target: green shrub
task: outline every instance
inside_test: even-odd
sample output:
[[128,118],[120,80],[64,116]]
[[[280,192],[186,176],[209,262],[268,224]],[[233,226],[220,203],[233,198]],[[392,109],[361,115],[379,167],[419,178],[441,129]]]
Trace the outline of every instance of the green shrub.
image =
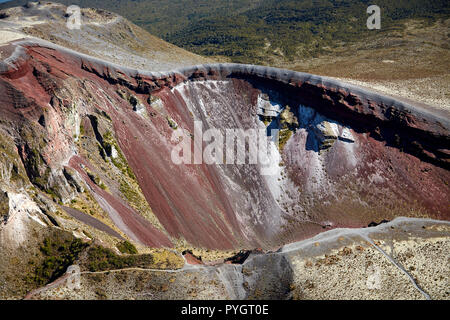
[[33,274],[27,277],[26,280],[40,286],[52,282],[64,274],[67,268],[77,260],[79,255],[88,245],[84,243],[79,239],[62,239],[64,237],[56,236],[54,237],[49,237],[45,238],[40,248],[41,253],[44,255],[44,259],[41,264],[36,267]]
[[136,248],[133,244],[128,241],[124,241],[122,242],[121,242],[116,245],[119,250],[121,253],[130,254],[137,254],[138,252]]
[[151,255],[140,255],[120,256],[116,254],[110,249],[99,246],[94,246],[88,249],[88,257],[87,268],[92,272],[120,269],[136,267],[145,268],[151,266],[153,262],[153,259]]

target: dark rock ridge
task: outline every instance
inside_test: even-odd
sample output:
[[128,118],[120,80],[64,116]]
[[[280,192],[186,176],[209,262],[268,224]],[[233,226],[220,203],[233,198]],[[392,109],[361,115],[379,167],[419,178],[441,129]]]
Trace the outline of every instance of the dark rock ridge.
[[[274,68],[232,64],[202,65],[165,73],[156,73],[132,70],[108,63],[43,41],[17,41],[2,49],[11,52],[11,56],[0,63],[0,96],[1,128],[13,138],[30,179],[40,189],[54,194],[66,202],[79,191],[63,172],[66,167],[77,172],[97,202],[119,228],[132,239],[153,246],[170,246],[176,239],[183,238],[193,245],[214,249],[255,248],[274,249],[284,244],[309,237],[328,228],[367,226],[370,222],[402,216],[424,216],[449,220],[449,172],[450,140],[448,115],[434,112],[327,78]],[[268,107],[292,112],[286,141],[272,165],[277,169],[274,175],[263,176],[259,165],[176,165],[171,162],[171,151],[176,143],[170,139],[175,129],[188,136],[193,133],[193,119],[202,120],[204,129],[212,127],[222,130],[233,128],[264,128],[263,119],[268,121],[269,128],[280,128],[284,121],[278,114],[266,120],[257,115],[259,110]],[[105,143],[105,134],[93,119],[110,124],[119,154],[123,154],[153,212],[164,229],[154,227],[132,207],[94,161],[83,153],[77,139],[80,124],[89,129],[100,146],[103,159],[113,159],[113,145]]]

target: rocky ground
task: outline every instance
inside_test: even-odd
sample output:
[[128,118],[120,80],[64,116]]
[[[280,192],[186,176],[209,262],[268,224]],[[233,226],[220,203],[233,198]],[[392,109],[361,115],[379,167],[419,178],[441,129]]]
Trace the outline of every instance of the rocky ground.
[[169,70],[188,65],[194,65],[212,61],[179,48],[151,35],[118,15],[101,10],[87,8],[81,10],[81,28],[77,30],[71,30],[66,27],[66,6],[54,3],[39,4],[30,2],[29,7],[17,7],[3,10],[5,16],[0,21],[0,27],[2,31],[0,38],[0,43],[4,43],[15,39],[35,37],[49,41],[104,60],[137,69],[160,71]]
[[[27,299],[297,299],[366,299],[370,300],[393,299],[449,299],[449,246],[448,235],[450,228],[448,223],[428,220],[399,219],[389,223],[366,229],[339,229],[326,232],[311,239],[285,246],[277,252],[265,254],[252,253],[241,265],[222,264],[214,266],[188,265],[181,269],[167,271],[144,269],[111,270],[102,272],[82,271],[76,275],[68,275],[61,281],[28,295]],[[69,286],[72,280],[76,280],[77,286]]]

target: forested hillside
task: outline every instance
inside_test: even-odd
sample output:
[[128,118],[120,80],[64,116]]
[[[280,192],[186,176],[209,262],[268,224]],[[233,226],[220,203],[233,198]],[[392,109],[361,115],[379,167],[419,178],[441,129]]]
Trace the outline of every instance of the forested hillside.
[[[102,8],[119,13],[159,37],[193,52],[207,56],[224,56],[235,62],[266,64],[274,64],[274,61],[292,61],[301,58],[313,57],[332,52],[334,47],[357,41],[368,39],[381,33],[387,33],[404,28],[404,19],[419,18],[431,23],[437,19],[450,17],[450,9],[449,2],[445,0],[380,0],[374,1],[362,0],[177,0],[58,0],[65,4],[77,4],[83,7],[93,7]],[[368,16],[366,10],[369,5],[374,3],[381,7],[382,19],[382,30],[367,30],[366,23]],[[26,1],[13,1],[0,6],[14,6]]]

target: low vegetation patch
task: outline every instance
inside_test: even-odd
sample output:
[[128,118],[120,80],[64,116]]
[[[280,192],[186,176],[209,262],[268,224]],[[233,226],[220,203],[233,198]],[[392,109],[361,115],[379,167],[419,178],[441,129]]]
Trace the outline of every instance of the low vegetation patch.
[[136,178],[131,168],[130,168],[126,159],[118,145],[118,144],[111,131],[107,131],[103,137],[103,147],[108,155],[109,157],[112,153],[113,146],[117,153],[117,158],[111,157],[112,163],[120,170],[121,170],[124,175],[128,175],[131,179],[135,180]]
[[120,252],[126,254],[137,254],[138,252],[136,248],[133,244],[128,241],[125,241],[121,242],[116,245]]
[[110,249],[99,246],[93,246],[88,249],[86,267],[89,271],[94,272],[112,270],[137,267],[140,268],[153,268],[153,260],[152,255],[148,254],[142,255],[131,255],[121,256],[116,254]]
[[[78,258],[80,254],[89,244],[84,243],[79,239],[70,238],[70,237],[62,235],[55,235],[53,236],[46,237],[40,247],[40,251],[44,257],[43,261],[37,266],[32,274],[26,277],[26,281],[32,284],[40,286],[45,285],[55,280],[64,274],[69,266],[73,264]],[[30,264],[35,263],[31,261]]]

